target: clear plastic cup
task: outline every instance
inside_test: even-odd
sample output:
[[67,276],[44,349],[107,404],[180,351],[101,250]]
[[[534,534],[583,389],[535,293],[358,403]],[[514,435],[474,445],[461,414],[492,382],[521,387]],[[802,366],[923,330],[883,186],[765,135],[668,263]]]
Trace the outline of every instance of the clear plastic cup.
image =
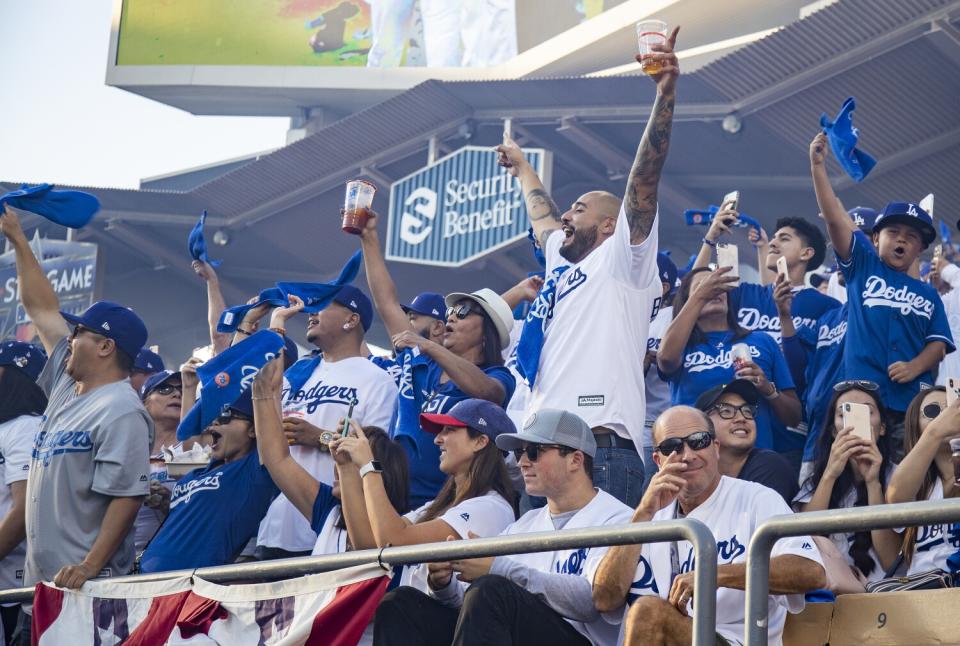
[[372,183],[364,180],[357,179],[349,181],[346,185],[344,208],[342,223],[342,230],[350,234],[359,235],[366,225],[376,189]]
[[737,343],[732,346],[731,351],[731,356],[732,364],[735,370],[738,371],[745,367],[747,363],[752,360],[750,349],[748,345],[743,343]]
[[667,35],[667,23],[660,20],[647,20],[636,23],[639,53],[641,57],[641,70],[649,75],[655,75],[660,73],[662,65],[652,57],[659,52],[652,50],[653,45],[658,44],[662,45],[666,43]]

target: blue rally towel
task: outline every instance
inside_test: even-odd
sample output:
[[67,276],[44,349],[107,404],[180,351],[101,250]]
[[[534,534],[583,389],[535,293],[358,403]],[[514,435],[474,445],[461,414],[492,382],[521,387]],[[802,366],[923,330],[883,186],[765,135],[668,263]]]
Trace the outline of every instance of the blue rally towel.
[[516,349],[517,363],[517,370],[529,387],[533,388],[538,370],[547,321],[552,317],[553,310],[555,303],[557,286],[560,278],[569,266],[563,265],[555,268],[546,278],[543,286],[530,306]]
[[827,136],[834,155],[847,174],[856,182],[863,181],[876,164],[876,160],[864,151],[857,149],[857,144],[859,136],[859,130],[852,125],[852,114],[855,109],[855,101],[852,96],[845,100],[835,121],[831,122],[826,113],[821,114],[820,123],[824,132]]
[[260,369],[269,361],[278,356],[284,345],[284,340],[280,335],[268,330],[263,330],[234,345],[196,369],[201,385],[200,398],[177,427],[177,439],[181,441],[201,433],[220,415],[224,407],[233,403],[249,388]]
[[199,220],[190,233],[188,237],[188,250],[191,257],[195,260],[206,263],[213,267],[217,267],[221,264],[221,260],[214,260],[209,258],[203,230],[208,211],[203,210]]
[[4,204],[9,204],[15,208],[34,213],[62,226],[78,229],[86,225],[100,209],[100,201],[94,196],[85,192],[70,190],[53,190],[52,184],[43,184],[31,187],[24,183],[20,190],[9,192],[0,197],[0,213],[2,213]]
[[[700,225],[709,226],[720,209],[720,206],[710,204],[707,210],[688,209],[683,212],[687,226],[695,226]],[[739,212],[738,219],[732,226],[739,228],[753,227],[759,234],[761,230],[761,226],[759,222],[750,216]]]
[[342,287],[354,280],[362,263],[362,253],[359,249],[346,263],[338,276],[332,283],[277,282],[275,287],[263,290],[254,303],[227,308],[221,315],[216,330],[222,333],[231,333],[235,331],[248,311],[260,304],[267,303],[277,307],[288,306],[288,296],[292,294],[301,298],[305,304],[303,312],[308,313],[318,312],[327,307]]
[[322,359],[322,352],[318,349],[311,353],[311,355],[299,360],[295,363],[286,371],[284,375],[290,387],[290,392],[295,393],[301,389],[319,365]]

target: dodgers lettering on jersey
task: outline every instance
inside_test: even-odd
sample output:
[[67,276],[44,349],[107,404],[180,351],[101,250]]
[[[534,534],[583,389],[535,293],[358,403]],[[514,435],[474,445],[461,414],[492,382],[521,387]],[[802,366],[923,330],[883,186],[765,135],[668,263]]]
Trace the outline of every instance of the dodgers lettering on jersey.
[[205,491],[215,491],[220,489],[220,480],[223,474],[223,471],[218,471],[213,474],[179,483],[175,486],[171,495],[170,508],[172,509],[183,503],[189,503],[194,494]]
[[[738,310],[738,322],[746,329],[766,332],[776,341],[780,342],[782,327],[778,311],[773,296],[773,286],[743,283],[731,293],[730,300]],[[839,307],[840,303],[834,299],[824,295],[812,288],[795,288],[791,309],[791,318],[796,329],[815,329],[818,318],[828,311]]]
[[843,320],[833,328],[827,324],[820,325],[818,331],[817,343],[816,345],[817,349],[824,348],[841,344],[846,334],[848,322]]
[[931,320],[934,310],[934,302],[912,291],[906,285],[896,288],[887,284],[882,276],[871,275],[867,280],[861,295],[863,300],[863,305],[868,308],[879,307],[890,307],[898,311],[905,316],[911,313]]
[[289,388],[283,388],[281,395],[281,400],[288,404],[295,403],[301,403],[305,405],[305,412],[312,415],[320,406],[327,403],[348,405],[357,399],[358,393],[357,388],[319,382],[306,390],[300,389],[295,393],[291,393]]
[[66,430],[62,431],[41,431],[36,436],[31,458],[40,460],[44,467],[49,466],[53,457],[67,453],[84,452],[92,452],[93,446],[90,431],[75,431]]
[[559,560],[554,563],[556,573],[561,574],[582,575],[584,564],[586,563],[589,552],[589,548],[581,548],[571,552],[565,559]]
[[[718,368],[732,368],[732,346],[729,350],[721,347],[714,353],[709,353],[701,350],[697,350],[689,353],[684,356],[684,367],[687,371],[692,373],[701,372]],[[753,346],[748,346],[751,357],[754,360],[762,356],[759,349]]]

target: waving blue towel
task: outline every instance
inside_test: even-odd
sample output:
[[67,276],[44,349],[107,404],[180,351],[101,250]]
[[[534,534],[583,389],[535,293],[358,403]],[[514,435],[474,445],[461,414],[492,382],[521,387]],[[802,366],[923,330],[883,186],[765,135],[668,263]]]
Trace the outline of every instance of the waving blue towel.
[[852,96],[845,100],[835,121],[831,122],[826,113],[821,115],[820,122],[824,132],[827,136],[834,155],[847,174],[856,182],[862,182],[877,163],[873,157],[857,148],[859,130],[852,125],[852,114],[855,109],[855,101]]
[[217,267],[221,264],[221,260],[214,260],[209,258],[203,230],[208,211],[203,210],[199,220],[190,233],[188,237],[188,252],[194,260],[206,263],[213,267]]
[[52,184],[43,184],[33,187],[23,184],[20,190],[8,192],[0,197],[0,213],[2,213],[4,204],[9,204],[15,208],[34,213],[62,226],[78,229],[86,225],[100,209],[99,200],[94,196],[85,192],[70,190],[53,190]]
[[530,307],[523,325],[520,338],[516,347],[517,369],[529,387],[533,387],[539,366],[539,362],[547,323],[552,316],[556,300],[556,292],[560,277],[570,266],[564,265],[557,267],[547,276],[543,285]]

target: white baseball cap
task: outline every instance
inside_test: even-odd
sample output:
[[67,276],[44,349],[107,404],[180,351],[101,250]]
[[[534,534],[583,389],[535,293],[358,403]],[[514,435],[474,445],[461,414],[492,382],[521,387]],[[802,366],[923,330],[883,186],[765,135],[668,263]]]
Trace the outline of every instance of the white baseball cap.
[[445,304],[449,307],[454,306],[458,301],[469,300],[477,303],[489,317],[494,324],[499,337],[501,350],[506,349],[510,342],[510,332],[513,322],[512,310],[503,298],[490,288],[484,288],[472,293],[450,293],[445,298]]

